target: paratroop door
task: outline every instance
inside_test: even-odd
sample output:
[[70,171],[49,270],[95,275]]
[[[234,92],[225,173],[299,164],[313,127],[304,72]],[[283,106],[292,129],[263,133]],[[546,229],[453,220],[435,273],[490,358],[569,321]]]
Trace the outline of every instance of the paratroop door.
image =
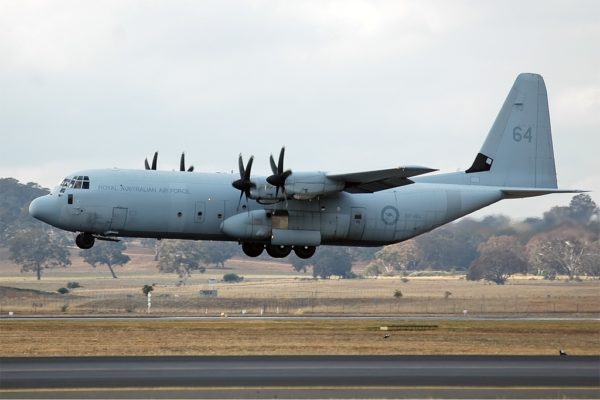
[[111,222],[110,229],[113,230],[119,231],[124,229],[126,222],[128,209],[121,207],[114,207],[113,209],[112,218]]

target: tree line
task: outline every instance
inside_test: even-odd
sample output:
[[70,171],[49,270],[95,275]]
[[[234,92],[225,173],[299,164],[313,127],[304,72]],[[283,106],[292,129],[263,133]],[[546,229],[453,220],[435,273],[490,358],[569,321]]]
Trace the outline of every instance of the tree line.
[[[578,194],[572,198],[568,206],[554,207],[544,213],[542,218],[529,218],[515,223],[505,216],[489,216],[480,220],[465,218],[436,229],[429,233],[404,242],[377,248],[321,246],[313,258],[304,260],[292,255],[287,258],[295,270],[301,272],[311,271],[314,277],[328,278],[334,276],[349,278],[356,277],[351,268],[358,263],[367,264],[364,276],[389,275],[406,275],[422,271],[439,271],[464,274],[471,280],[483,279],[500,284],[516,273],[528,273],[554,280],[559,274],[575,279],[581,276],[600,277],[600,210],[588,194]],[[45,269],[69,266],[73,239],[69,233],[52,228],[30,217],[28,213],[29,203],[36,197],[46,194],[48,190],[34,183],[23,184],[12,178],[0,179],[0,247],[8,248],[11,260],[21,266],[22,272],[34,272],[40,280]],[[244,257],[237,244],[228,242],[207,242],[195,241],[142,239],[140,245],[154,249],[159,272],[176,273],[181,284],[194,273],[203,273],[207,267],[223,268],[227,260],[236,257]],[[119,242],[98,241],[93,248],[78,252],[84,261],[94,268],[103,265],[107,267],[112,277],[117,278],[115,268],[126,264],[131,260],[124,252],[131,239],[126,239]]]

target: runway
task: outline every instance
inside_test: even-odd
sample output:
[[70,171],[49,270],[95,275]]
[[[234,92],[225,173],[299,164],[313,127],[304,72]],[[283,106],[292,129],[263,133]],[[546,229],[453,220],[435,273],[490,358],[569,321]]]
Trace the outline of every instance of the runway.
[[469,398],[496,397],[535,398],[545,397],[600,398],[600,357],[458,356],[282,356],[278,357],[92,357],[70,358],[0,358],[0,397],[5,398],[148,398],[180,398],[199,397],[222,398],[253,398],[276,397],[283,398],[362,397],[456,397]]

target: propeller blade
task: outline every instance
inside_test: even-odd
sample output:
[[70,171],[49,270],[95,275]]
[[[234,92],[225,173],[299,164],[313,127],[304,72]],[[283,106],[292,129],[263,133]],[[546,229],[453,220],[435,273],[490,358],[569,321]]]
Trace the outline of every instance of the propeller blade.
[[157,168],[157,162],[158,152],[155,152],[153,158],[152,165],[151,169],[154,170],[158,169]]
[[180,160],[180,171],[183,172],[185,171],[185,154],[186,153],[182,152]]
[[277,173],[280,175],[284,174],[283,173],[284,156],[285,152],[285,147],[282,147],[281,151],[280,151],[278,167]]
[[146,170],[150,170],[150,166],[148,162],[148,160],[146,157],[145,162],[145,168]]
[[237,209],[239,209],[241,202],[242,197],[245,193],[245,191],[240,191],[240,194],[238,202]]
[[281,188],[281,192],[285,194],[285,182],[288,177],[292,174],[291,170],[284,171],[284,167],[285,147],[282,147],[279,155],[278,164],[276,164],[272,155],[270,157],[270,162],[273,175],[267,177],[267,182],[276,187],[276,198],[278,195]]
[[271,169],[273,173],[273,174],[277,174],[277,165],[276,165],[274,160],[272,154],[270,156],[270,163]]
[[252,166],[254,157],[252,155],[249,159],[248,163],[245,170],[245,174],[243,176],[244,179],[248,181],[250,181],[251,171]]
[[249,158],[248,163],[245,168],[244,165],[242,155],[240,154],[238,159],[238,163],[240,175],[240,179],[232,182],[232,186],[240,191],[240,198],[238,202],[238,209],[241,202],[242,195],[246,195],[246,202],[250,196],[250,190],[256,185],[250,180],[252,166],[254,157],[252,156]]
[[242,154],[240,153],[239,155],[238,162],[240,177],[244,179],[245,173],[243,161]]

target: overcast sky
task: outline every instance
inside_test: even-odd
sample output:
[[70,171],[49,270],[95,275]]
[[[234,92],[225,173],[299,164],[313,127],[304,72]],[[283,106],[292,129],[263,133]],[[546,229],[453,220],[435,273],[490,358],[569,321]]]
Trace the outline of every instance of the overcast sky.
[[[4,1],[0,2],[0,175],[51,187],[73,170],[104,167],[143,168],[143,160],[159,150],[159,169],[176,169],[181,151],[202,172],[237,170],[237,154],[255,155],[253,174],[268,174],[268,156],[286,145],[286,166],[294,170],[349,172],[414,164],[452,171],[469,168],[518,73],[535,72],[544,76],[548,91],[559,187],[593,190],[592,197],[600,205],[600,1],[149,1]],[[572,195],[557,195],[534,199],[505,201],[486,209],[483,214],[503,213],[515,218],[538,216],[553,205],[567,205]]]

